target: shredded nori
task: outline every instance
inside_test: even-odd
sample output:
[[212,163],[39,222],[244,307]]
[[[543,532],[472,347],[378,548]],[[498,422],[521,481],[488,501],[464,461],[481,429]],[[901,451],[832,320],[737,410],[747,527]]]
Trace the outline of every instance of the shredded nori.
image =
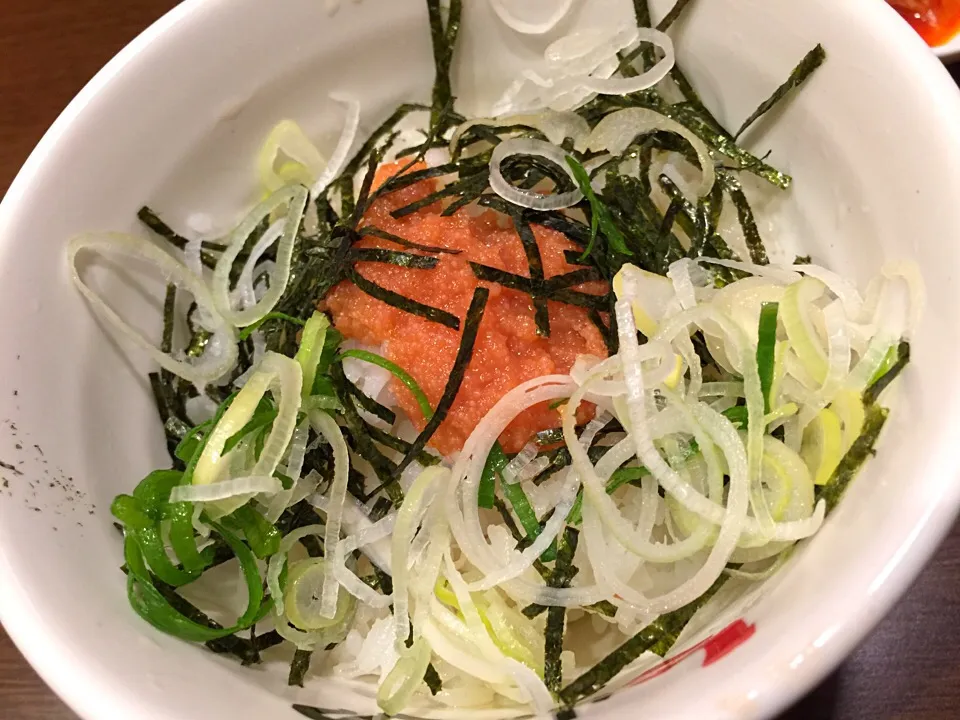
[[677,0],[671,9],[658,24],[656,29],[662,32],[664,32],[672,26],[691,2],[691,0]]
[[734,140],[738,138],[757,120],[767,112],[791,91],[801,86],[826,59],[826,53],[822,45],[818,44],[807,53],[797,66],[793,70],[786,81],[746,119],[734,136]]
[[438,263],[438,258],[425,255],[419,255],[380,248],[353,248],[348,255],[353,262],[372,262],[389,264],[410,269],[434,269]]
[[442,689],[442,681],[438,673],[432,663],[428,665],[423,678],[425,684],[426,684],[432,695],[437,695]]
[[[562,672],[561,655],[563,648],[563,637],[566,618],[566,607],[551,606],[548,610],[545,631],[544,679],[548,689],[556,695],[560,692],[562,685]],[[563,588],[568,587],[577,570],[572,563],[578,543],[579,532],[567,526],[557,544],[556,562],[548,585],[554,588]]]
[[302,688],[304,685],[304,679],[306,674],[309,670],[313,653],[312,651],[304,650],[298,648],[295,653],[291,662],[288,678],[288,686],[298,686]]
[[896,352],[897,359],[892,366],[871,384],[863,394],[863,402],[865,406],[873,405],[877,400],[882,392],[895,380],[910,361],[910,344],[906,341],[901,341],[898,346]]
[[358,234],[362,237],[369,236],[380,238],[408,248],[430,253],[461,254],[461,250],[424,245],[410,241],[371,225],[365,225],[358,230]]
[[365,278],[355,269],[351,269],[348,274],[349,278],[360,290],[381,301],[398,309],[424,318],[455,330],[460,330],[460,321],[458,317],[444,310],[420,303],[393,291],[387,289]]
[[874,447],[878,437],[888,417],[888,411],[876,404],[872,404],[866,407],[866,416],[861,434],[854,442],[842,459],[833,474],[826,484],[817,488],[817,498],[825,500],[827,512],[831,511],[835,508],[849,484],[867,459],[874,454]]
[[462,7],[462,0],[450,0],[446,18],[444,19],[440,0],[427,0],[429,18],[435,67],[435,78],[432,96],[431,127],[440,125],[442,109],[453,105],[453,97],[450,74],[454,51],[459,30]]
[[560,691],[559,698],[564,705],[571,707],[581,699],[599,691],[625,668],[645,652],[650,651],[662,656],[672,647],[680,633],[696,612],[711,599],[727,579],[727,575],[721,575],[705,593],[684,607],[662,616],[632,637],[598,663]]
[[447,415],[455,400],[467,369],[473,355],[474,348],[490,291],[482,287],[475,288],[471,303],[464,320],[464,329],[457,355],[443,393],[432,416],[396,469],[393,477],[398,477],[426,446]]
[[738,217],[744,236],[745,242],[750,253],[750,261],[756,264],[763,265],[768,264],[769,260],[753,213],[742,187],[740,180],[728,171],[721,170],[717,172],[717,177],[729,195],[737,211]]

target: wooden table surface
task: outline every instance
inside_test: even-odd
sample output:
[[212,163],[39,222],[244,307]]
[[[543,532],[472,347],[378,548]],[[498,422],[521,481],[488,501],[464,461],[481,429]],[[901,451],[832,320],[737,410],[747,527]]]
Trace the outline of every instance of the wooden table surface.
[[[944,720],[960,718],[960,606],[960,523],[909,592],[852,657],[805,698],[783,715],[780,720],[832,720],[889,719]],[[5,190],[34,145],[69,100],[103,64],[142,29],[176,3],[172,0],[4,0],[0,1],[0,193]],[[76,717],[39,679],[0,628],[0,716],[6,720],[70,720]]]

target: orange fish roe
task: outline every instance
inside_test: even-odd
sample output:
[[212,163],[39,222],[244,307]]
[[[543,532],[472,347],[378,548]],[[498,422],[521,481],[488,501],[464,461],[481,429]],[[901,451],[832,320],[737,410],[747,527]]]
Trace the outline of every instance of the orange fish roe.
[[[491,291],[471,362],[450,412],[429,444],[444,455],[461,449],[472,430],[502,396],[525,381],[548,374],[568,372],[579,355],[607,356],[603,337],[583,308],[549,301],[550,338],[537,335],[530,295],[495,284],[478,281],[469,265],[469,260],[529,277],[529,267],[517,232],[504,216],[489,211],[477,216],[462,210],[449,217],[442,217],[439,202],[397,220],[389,213],[435,191],[436,183],[428,179],[379,198],[365,214],[364,222],[419,244],[459,250],[460,254],[438,254],[439,264],[432,270],[408,269],[381,263],[357,263],[358,272],[375,283],[416,301],[448,311],[464,320],[476,286],[483,284]],[[383,354],[412,374],[435,408],[449,377],[459,347],[461,332],[399,310],[362,292],[347,280],[333,288],[323,304],[333,313],[335,326],[344,336],[370,345],[383,346]],[[560,426],[560,414],[546,403],[530,408],[515,419],[500,438],[506,452],[517,452],[538,431]],[[565,261],[563,251],[577,247],[560,232],[533,225],[547,279],[577,269]],[[420,430],[426,422],[412,394],[394,378],[391,386],[401,408]],[[379,238],[364,237],[356,247],[378,247],[415,252]],[[575,289],[594,294],[606,294],[606,282],[589,282]],[[375,188],[399,170],[398,163],[379,168]],[[582,410],[584,421],[590,411]]]

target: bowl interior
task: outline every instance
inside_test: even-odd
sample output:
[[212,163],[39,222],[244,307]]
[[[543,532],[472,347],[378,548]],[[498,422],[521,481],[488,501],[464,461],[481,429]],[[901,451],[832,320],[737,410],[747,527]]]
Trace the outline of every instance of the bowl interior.
[[[208,214],[217,227],[228,228],[255,198],[254,154],[266,132],[279,119],[292,116],[328,152],[338,137],[343,112],[326,94],[339,89],[360,97],[363,130],[370,131],[398,102],[428,98],[433,69],[425,7],[421,0],[346,1],[334,17],[316,0],[195,0],[184,3],[120,55],[75,101],[32,157],[0,208],[0,373],[5,380],[0,411],[0,613],[9,632],[44,676],[82,715],[91,718],[295,717],[290,702],[373,712],[369,689],[325,680],[290,691],[280,665],[251,670],[153,631],[132,614],[124,593],[120,542],[108,511],[112,497],[167,460],[141,356],[103,331],[70,283],[64,258],[64,242],[79,231],[137,230],[134,213],[146,201],[182,227],[194,213]],[[588,717],[611,717],[637,704],[656,717],[755,717],[773,712],[820,677],[869,629],[917,571],[952,520],[959,496],[951,439],[957,428],[960,389],[951,362],[960,348],[960,243],[960,136],[956,90],[923,44],[880,2],[716,0],[694,6],[675,30],[679,58],[709,105],[727,126],[737,126],[817,41],[827,48],[829,61],[809,86],[749,134],[748,143],[794,176],[794,187],[764,208],[765,236],[788,261],[798,251],[863,283],[889,259],[911,258],[922,268],[930,303],[913,345],[914,368],[904,380],[878,452],[820,534],[775,579],[759,588],[731,585],[728,610],[704,627],[690,629],[677,652],[739,620],[741,647],[703,668],[699,654],[660,676],[583,710]],[[633,22],[629,0],[586,0],[549,37],[519,37],[497,22],[486,2],[467,2],[455,81],[464,113],[484,114],[520,64],[534,63],[549,40],[576,27]],[[161,281],[126,265],[99,276],[115,305],[158,336]],[[659,17],[670,2],[655,2]]]

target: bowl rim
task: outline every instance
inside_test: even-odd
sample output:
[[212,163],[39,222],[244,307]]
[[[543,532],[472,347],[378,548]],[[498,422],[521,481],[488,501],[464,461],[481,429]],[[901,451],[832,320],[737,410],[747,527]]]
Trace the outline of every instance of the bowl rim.
[[[838,613],[842,619],[828,627],[811,627],[805,635],[811,637],[827,635],[829,639],[816,647],[817,662],[804,663],[791,673],[789,683],[776,674],[782,664],[772,656],[767,668],[753,678],[755,684],[783,683],[781,687],[761,694],[754,703],[740,708],[738,718],[771,717],[802,696],[838,666],[892,608],[923,569],[954,524],[960,510],[960,483],[944,484],[942,493],[930,497],[921,518],[911,527],[881,575],[871,579],[871,601],[866,607],[851,606]],[[0,619],[14,644],[49,687],[73,710],[84,718],[127,717],[142,715],[144,708],[133,692],[120,690],[92,664],[81,662],[68,643],[33,609],[29,596],[19,587],[9,565],[4,548],[0,549]],[[214,12],[230,0],[184,0],[145,29],[121,50],[84,86],[48,129],[23,165],[0,202],[0,234],[14,217],[37,176],[71,125],[115,78],[149,50],[153,50],[203,13]],[[874,0],[851,0],[859,13],[896,41],[895,52],[902,54],[918,69],[917,80],[952,106],[953,117],[960,117],[960,91],[938,58],[948,58],[960,53],[960,35],[932,52],[892,8]],[[602,705],[613,717],[630,711],[632,693],[621,691]],[[939,471],[940,478],[960,476],[960,453]],[[708,709],[703,697],[691,703],[701,709]],[[780,651],[775,658],[787,660],[794,653]],[[953,132],[956,143],[960,148],[960,125]],[[950,108],[940,107],[941,114],[950,115]],[[684,709],[682,717],[696,717]]]

